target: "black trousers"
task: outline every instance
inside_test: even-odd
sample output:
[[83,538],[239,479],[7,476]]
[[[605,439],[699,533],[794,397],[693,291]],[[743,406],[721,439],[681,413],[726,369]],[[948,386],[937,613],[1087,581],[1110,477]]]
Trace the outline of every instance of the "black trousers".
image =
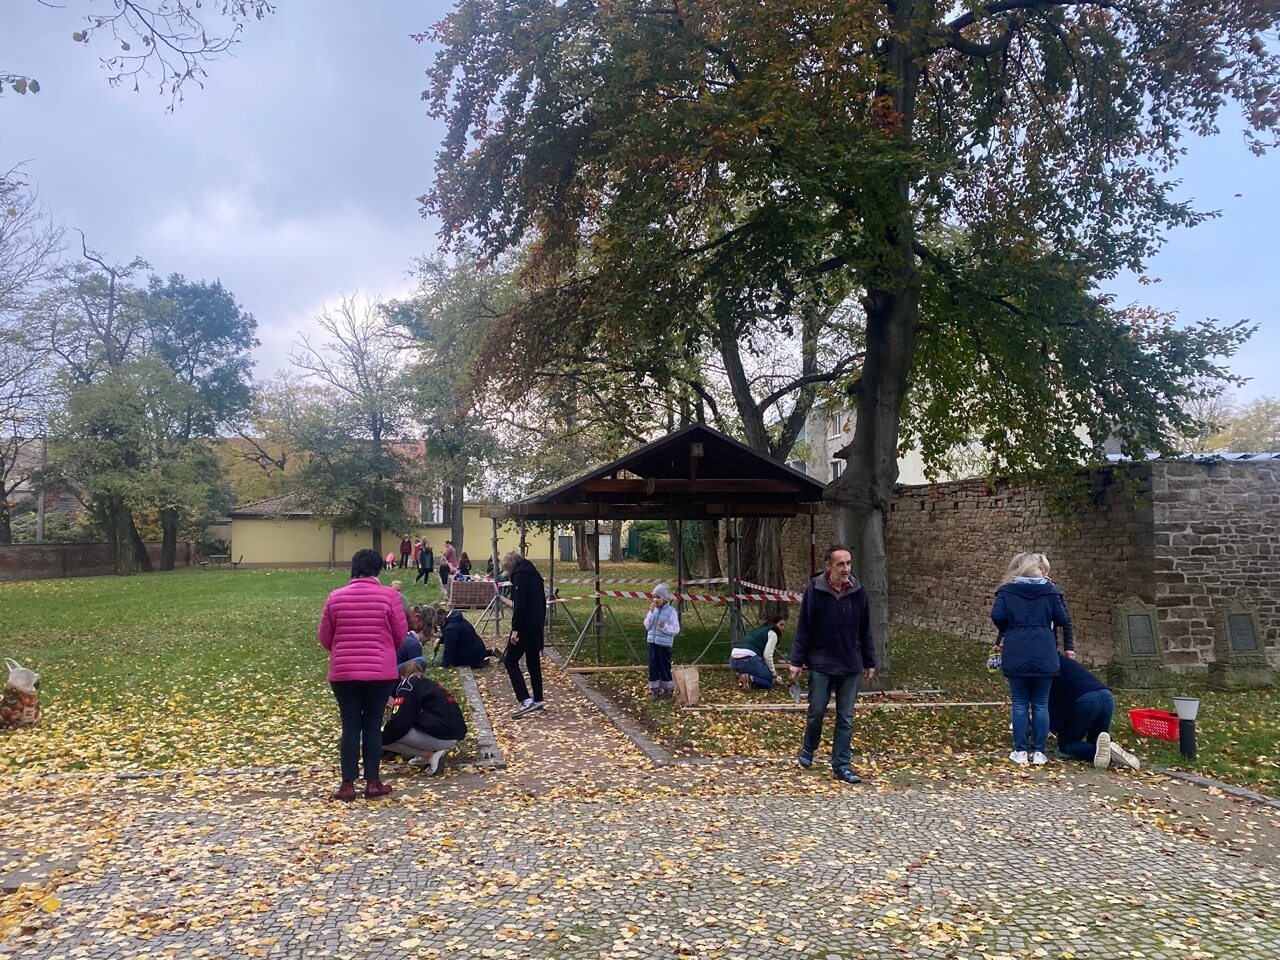
[[382,721],[385,706],[396,684],[396,680],[374,681],[330,681],[339,707],[342,725],[340,744],[340,761],[343,781],[353,781],[357,778],[359,757],[363,747],[364,780],[379,780],[379,767],[382,744]]
[[520,658],[525,658],[532,691],[532,700],[543,702],[543,682],[540,659],[541,645],[534,649],[526,649],[526,643],[515,646],[509,646],[503,658],[503,663],[507,671],[517,702],[522,703],[531,697],[520,666]]

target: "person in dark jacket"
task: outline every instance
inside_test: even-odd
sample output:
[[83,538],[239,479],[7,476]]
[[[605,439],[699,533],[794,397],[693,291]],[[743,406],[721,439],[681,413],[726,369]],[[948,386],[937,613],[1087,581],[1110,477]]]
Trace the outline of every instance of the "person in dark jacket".
[[[543,647],[546,600],[544,580],[535,566],[518,551],[509,551],[502,557],[501,568],[510,575],[511,589],[512,627],[503,659],[519,706],[512,716],[518,718],[544,709],[540,654]],[[522,656],[526,662],[532,694],[526,686],[519,662]]]
[[434,645],[433,656],[442,655],[441,666],[445,668],[467,667],[480,668],[487,666],[490,653],[473,625],[468,621],[460,610],[445,611],[439,609],[435,622],[438,629],[438,636]]
[[1114,763],[1139,771],[1140,761],[1111,738],[1110,729],[1115,703],[1114,697],[1107,685],[1073,659],[1059,653],[1059,675],[1052,680],[1048,704],[1050,729],[1058,737],[1058,750],[1056,755],[1063,759],[1092,762],[1096,769],[1105,769]]
[[740,688],[745,691],[755,689],[770,690],[776,682],[773,664],[774,653],[786,624],[785,615],[777,614],[769,617],[758,627],[744,635],[731,650],[729,664],[736,671]]
[[402,537],[399,550],[400,556],[400,561],[399,565],[401,569],[408,569],[409,561],[413,548],[413,542],[409,534],[405,532]]
[[410,660],[418,660],[424,668],[426,664],[423,647],[424,639],[428,636],[427,623],[427,611],[421,606],[412,606],[408,615],[409,631],[405,639],[397,649],[397,665],[399,666]]
[[864,674],[869,681],[875,677],[876,663],[867,593],[851,572],[851,553],[847,547],[836,545],[827,550],[824,571],[810,580],[803,594],[790,656],[790,677],[797,680],[803,667],[809,669],[809,699],[803,742],[797,761],[802,768],[810,767],[821,738],[824,716],[832,693],[836,699],[836,717],[832,751],[832,767],[835,778],[851,785],[862,781],[850,766],[854,707],[860,681]]
[[453,695],[444,687],[422,674],[422,669],[416,661],[410,660],[400,666],[401,681],[392,694],[390,702],[393,711],[382,732],[382,740],[387,750],[411,757],[410,764],[426,766],[431,774],[440,772],[442,759],[466,734],[467,730],[461,709]]
[[419,547],[416,558],[417,572],[414,583],[421,581],[426,585],[429,581],[430,575],[433,569],[433,556],[430,547],[424,541]]
[[1012,704],[1013,748],[1009,759],[1019,765],[1042,765],[1047,762],[1046,748],[1049,729],[1048,699],[1051,683],[1060,670],[1055,628],[1061,629],[1066,656],[1074,659],[1074,644],[1071,619],[1061,590],[1049,579],[1050,567],[1048,559],[1041,553],[1019,553],[1011,560],[1003,584],[997,589],[991,617],[1002,637],[1001,668],[1008,681]]

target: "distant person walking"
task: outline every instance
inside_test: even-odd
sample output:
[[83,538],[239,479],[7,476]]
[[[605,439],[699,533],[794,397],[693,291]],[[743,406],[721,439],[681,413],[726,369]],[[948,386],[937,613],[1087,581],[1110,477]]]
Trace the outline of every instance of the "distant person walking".
[[870,623],[870,608],[866,591],[851,573],[852,559],[848,548],[836,544],[827,550],[824,571],[811,579],[803,592],[790,658],[790,677],[797,680],[803,668],[809,669],[808,707],[802,745],[797,761],[802,768],[810,768],[820,742],[824,718],[830,698],[835,695],[836,713],[832,750],[832,767],[835,778],[850,785],[862,782],[851,766],[851,744],[856,697],[862,676],[873,680],[876,672],[875,650]]
[[1055,628],[1061,628],[1066,657],[1074,659],[1073,628],[1062,591],[1049,579],[1050,567],[1048,559],[1041,553],[1019,553],[1010,560],[1004,580],[996,592],[991,618],[1001,636],[1001,668],[1009,684],[1012,706],[1013,748],[1008,759],[1021,766],[1045,764],[1049,721],[1049,697],[1052,681],[1060,672]]
[[399,565],[401,569],[408,569],[409,561],[413,548],[413,541],[407,532],[403,534],[400,544],[400,561]]
[[[511,588],[512,627],[503,658],[519,708],[511,715],[516,718],[544,709],[543,686],[540,657],[544,641],[544,624],[546,612],[546,597],[543,577],[533,564],[518,551],[509,551],[502,557],[501,568],[510,575]],[[532,694],[526,686],[520,663],[522,656],[526,662]]]
[[431,548],[424,542],[419,545],[416,558],[417,574],[415,578],[414,584],[420,581],[427,585],[429,577],[432,571],[433,560]]
[[366,799],[373,799],[390,794],[391,788],[379,781],[383,710],[399,676],[396,660],[397,649],[409,632],[400,595],[378,582],[383,560],[375,550],[362,549],[351,557],[351,583],[328,594],[317,631],[318,642],[330,653],[328,679],[339,707],[342,726],[340,753],[342,783],[331,799],[342,801],[354,800],[359,757],[362,749]]

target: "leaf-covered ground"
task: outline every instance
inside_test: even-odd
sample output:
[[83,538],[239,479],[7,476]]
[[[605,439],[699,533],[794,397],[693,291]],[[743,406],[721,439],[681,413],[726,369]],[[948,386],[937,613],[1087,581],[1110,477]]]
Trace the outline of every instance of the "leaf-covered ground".
[[[38,729],[0,732],[0,770],[55,771],[239,767],[332,764],[336,711],[325,680],[325,654],[314,641],[315,624],[327,592],[346,581],[342,570],[184,572],[127,578],[96,578],[0,584],[0,652],[40,671],[44,716]],[[1184,768],[1280,795],[1280,690],[1218,693],[1187,679],[1181,689],[1202,695],[1199,760],[1181,763],[1175,745],[1131,735],[1125,711],[1134,706],[1169,707],[1168,694],[1120,691],[1115,729],[1151,764]],[[691,714],[643,702],[644,674],[621,673],[593,676],[617,701],[642,716],[663,742],[679,751],[708,755],[777,756],[795,751],[801,724],[800,716],[751,713]],[[1001,707],[931,711],[867,710],[859,714],[854,746],[874,765],[880,757],[909,754],[930,757],[998,753],[1007,749],[1007,713]],[[898,629],[895,634],[895,687],[943,688],[946,701],[1002,701],[1007,696],[1003,680],[984,671],[986,647],[925,631]],[[688,660],[704,649],[720,624],[721,605],[687,610],[675,660]],[[704,703],[790,702],[785,686],[767,694],[742,694],[727,670],[702,670]],[[612,610],[642,656],[644,601],[616,600]],[[603,565],[602,576],[656,579],[671,573],[658,565]],[[602,642],[603,663],[628,663],[632,656],[618,636],[607,630]],[[439,599],[439,581],[407,587],[413,603]],[[704,661],[719,664],[728,657],[728,634],[719,634]],[[592,608],[589,601],[570,604],[580,627]],[[594,639],[589,635],[578,662],[594,662]],[[590,592],[590,585],[562,584],[564,597]],[[577,635],[565,626],[556,631],[565,651]],[[557,578],[589,576],[571,567],[557,565]],[[382,578],[412,580],[399,572]]]
[[[1280,797],[1280,689],[1223,692],[1210,689],[1198,678],[1182,678],[1173,691],[1118,690],[1113,734],[1152,765],[1202,774]],[[933,710],[887,709],[859,710],[854,745],[872,767],[888,754],[933,757],[1007,752],[1010,747],[1007,682],[985,669],[988,646],[930,631],[897,626],[893,634],[894,689],[945,691],[923,699],[952,702],[1000,702],[1007,705]],[[648,703],[645,673],[619,672],[591,675],[621,705],[643,718],[659,739],[675,750],[715,756],[776,756],[794,752],[800,743],[803,715],[756,712],[690,713],[666,704]],[[1130,727],[1128,711],[1140,707],[1171,710],[1174,693],[1201,697],[1197,761],[1184,761],[1176,743],[1135,735]],[[742,693],[731,671],[715,668],[699,671],[703,704],[791,703],[787,682],[768,692]],[[687,613],[675,651],[675,663],[692,661],[707,645],[716,613],[703,610],[708,626]],[[632,663],[626,647],[606,635],[603,663]],[[645,608],[636,601],[616,601],[615,611],[624,624],[638,622]],[[701,662],[719,665],[727,660],[729,643],[722,633]],[[576,604],[572,607],[581,620],[589,613],[589,604]],[[634,642],[643,655],[643,632],[637,628]],[[778,652],[779,666],[786,664],[783,651]],[[781,648],[789,645],[790,628]],[[594,662],[589,654],[581,662]]]
[[[0,585],[3,626],[0,650],[41,675],[42,720],[36,729],[0,731],[0,769],[51,772],[90,770],[231,768],[333,763],[337,712],[325,678],[328,657],[315,640],[316,625],[327,593],[348,579],[340,570],[184,572],[127,578],[103,577]],[[413,603],[440,598],[438,579],[429,587],[410,587]],[[440,679],[454,687],[456,675],[444,670]]]

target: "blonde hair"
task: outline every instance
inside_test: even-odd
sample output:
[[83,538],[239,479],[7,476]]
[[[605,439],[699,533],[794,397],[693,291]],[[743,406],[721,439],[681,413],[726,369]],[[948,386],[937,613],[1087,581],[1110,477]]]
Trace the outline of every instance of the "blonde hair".
[[403,582],[398,580],[390,581],[390,587],[398,592],[402,592]]
[[1020,577],[1034,577],[1048,578],[1051,569],[1049,561],[1044,554],[1033,552],[1022,552],[1014,555],[1007,568],[1002,584],[1009,583]]

